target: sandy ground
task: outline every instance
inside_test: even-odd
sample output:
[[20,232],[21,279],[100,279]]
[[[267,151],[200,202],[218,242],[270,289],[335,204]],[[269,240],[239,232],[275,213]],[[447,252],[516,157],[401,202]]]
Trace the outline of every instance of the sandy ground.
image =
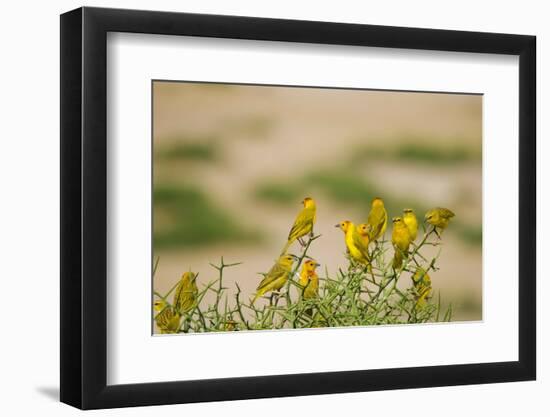
[[[223,160],[216,164],[181,163],[155,166],[155,184],[178,181],[198,184],[210,191],[217,203],[251,224],[260,225],[270,238],[262,245],[220,244],[198,249],[184,248],[156,251],[161,259],[155,281],[155,289],[163,293],[189,268],[200,273],[202,283],[214,278],[217,273],[208,263],[217,263],[222,254],[227,262],[245,262],[226,271],[225,279],[230,288],[237,280],[244,293],[252,293],[260,280],[258,273],[268,270],[284,243],[290,226],[300,206],[299,199],[294,207],[280,207],[254,200],[250,191],[259,180],[278,178],[291,180],[312,169],[337,165],[348,159],[358,145],[391,145],[411,136],[414,140],[453,146],[458,143],[478,150],[481,146],[481,98],[474,96],[352,91],[280,88],[232,87],[162,83],[155,86],[154,117],[154,135],[155,151],[183,137],[216,137],[223,149]],[[470,224],[481,224],[481,164],[476,162],[445,167],[379,161],[364,167],[362,175],[392,195],[422,201],[427,205],[445,205],[460,213],[461,220]],[[481,247],[470,247],[448,232],[439,265],[442,270],[432,277],[434,289],[440,291],[445,302],[461,303],[465,298],[475,305],[481,304]],[[343,234],[333,226],[342,219],[364,221],[368,213],[336,203],[322,196],[314,196],[318,202],[318,219],[315,232],[323,235],[309,252],[333,275],[339,266],[345,266]],[[480,312],[458,307],[454,316],[456,320],[481,319]],[[246,127],[261,120],[264,128],[257,131]]]

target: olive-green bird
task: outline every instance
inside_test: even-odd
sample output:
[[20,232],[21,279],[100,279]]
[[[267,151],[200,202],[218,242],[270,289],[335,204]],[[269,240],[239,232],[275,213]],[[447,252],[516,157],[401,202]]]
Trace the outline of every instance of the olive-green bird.
[[426,305],[427,299],[430,299],[432,292],[431,279],[424,268],[418,267],[412,277],[413,284],[415,292],[416,303],[416,307],[420,308]]
[[403,220],[408,229],[410,235],[411,241],[412,242],[416,241],[418,230],[418,221],[416,216],[412,209],[407,208],[403,210],[404,215],[403,216]]
[[276,263],[272,267],[257,287],[256,294],[252,302],[253,303],[261,296],[270,291],[278,291],[285,285],[291,273],[293,262],[294,264],[294,256],[285,254],[280,256]]
[[182,314],[187,312],[192,309],[196,301],[198,290],[196,282],[197,274],[190,272],[185,272],[182,276],[175,290],[173,304],[175,312]]
[[313,229],[316,219],[316,203],[312,198],[306,197],[302,202],[304,207],[298,214],[287,238],[287,242],[282,251],[281,255],[285,254],[290,246],[295,240],[299,240],[302,245],[303,245],[301,238],[308,234],[313,235]]
[[172,307],[168,306],[164,300],[156,300],[154,303],[154,310],[158,312],[155,317],[155,321],[162,334],[173,333],[177,332],[179,328],[180,322],[180,315],[174,311]]
[[437,228],[441,229],[442,232],[448,225],[451,219],[455,217],[455,213],[448,209],[440,207],[436,207],[428,211],[425,215],[425,221],[434,226],[434,230],[438,236]]
[[394,217],[392,220],[393,224],[392,237],[392,243],[394,247],[394,257],[392,265],[394,269],[398,269],[402,266],[403,258],[408,256],[408,252],[410,244],[410,237],[408,229],[401,217]]
[[369,239],[371,242],[377,240],[383,236],[387,228],[388,216],[387,212],[385,208],[384,203],[382,199],[377,197],[372,200],[371,207],[367,220],[369,227]]

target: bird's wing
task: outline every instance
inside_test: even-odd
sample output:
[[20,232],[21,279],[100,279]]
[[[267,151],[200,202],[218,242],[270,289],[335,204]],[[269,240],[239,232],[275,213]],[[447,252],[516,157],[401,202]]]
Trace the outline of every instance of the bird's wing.
[[442,208],[441,207],[440,212],[442,216],[442,217],[447,218],[451,218],[455,216],[455,213],[450,210],[446,208]]
[[295,221],[289,233],[288,237],[288,241],[296,239],[306,233],[307,233],[307,227],[313,222],[314,214],[316,214],[309,209],[304,208],[297,216]]
[[270,270],[266,275],[264,278],[260,283],[257,288],[257,290],[259,290],[264,287],[281,277],[285,274],[289,272],[278,263],[276,263]]
[[372,227],[373,224],[375,224],[375,219],[376,215],[373,209],[370,210],[372,211],[370,211],[367,219],[367,223]]
[[367,245],[365,245],[365,243],[363,239],[357,231],[355,230],[352,234],[352,242],[365,258],[367,259],[369,258]]
[[176,311],[179,311],[181,307],[183,300],[182,300],[184,292],[186,286],[184,281],[182,280],[181,280],[176,288],[174,295],[173,304]]
[[188,308],[191,306],[198,291],[198,288],[190,282],[182,279],[176,288],[174,295],[174,299],[173,303],[175,311],[179,312]]
[[173,317],[173,312],[171,308],[169,307],[165,307],[161,312],[156,315],[155,320],[158,326],[161,327],[166,326],[168,323]]
[[367,221],[371,228],[371,236],[377,236],[380,232],[382,230],[383,226],[387,220],[387,214],[385,210],[376,209],[370,211]]

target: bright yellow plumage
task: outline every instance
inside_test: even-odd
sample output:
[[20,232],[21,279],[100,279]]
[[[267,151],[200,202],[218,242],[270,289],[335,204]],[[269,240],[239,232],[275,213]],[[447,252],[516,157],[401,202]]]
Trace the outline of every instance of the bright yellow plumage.
[[375,241],[381,238],[384,234],[387,228],[388,216],[382,198],[377,197],[372,200],[371,209],[368,216],[367,222],[369,226],[369,241]]
[[290,246],[295,240],[299,239],[308,234],[312,235],[313,229],[316,219],[316,206],[315,202],[312,198],[308,197],[301,201],[304,207],[298,214],[287,238],[287,242],[282,251],[281,254],[285,254]]
[[175,312],[182,314],[187,312],[192,309],[195,304],[197,296],[198,290],[196,282],[197,275],[192,272],[185,272],[182,276],[180,281],[177,286],[175,290],[173,304]]
[[431,296],[432,293],[431,278],[423,268],[418,267],[414,274],[412,275],[412,279],[415,292],[416,303],[416,307],[419,308],[423,307]]
[[305,288],[303,292],[303,299],[310,299],[318,297],[319,279],[315,269],[319,266],[315,261],[311,260],[307,260],[303,265],[300,275],[300,285]]
[[345,243],[348,251],[352,259],[357,262],[365,265],[369,265],[369,257],[367,247],[364,242],[364,240],[359,234],[355,225],[350,220],[345,220],[335,226],[339,228],[344,232],[345,236]]
[[175,333],[179,329],[180,321],[180,315],[174,311],[172,307],[168,306],[164,300],[156,300],[154,304],[154,310],[158,312],[155,317],[155,321],[162,334],[171,333]]
[[294,261],[294,257],[290,255],[282,255],[272,267],[258,286],[256,294],[252,302],[254,303],[260,296],[270,291],[278,291],[285,285],[291,272],[292,266]]
[[370,227],[368,223],[364,223],[357,226],[357,231],[362,239],[364,247],[368,247],[369,243],[370,243],[370,239],[369,235]]
[[408,252],[410,244],[410,237],[408,229],[401,217],[393,217],[392,243],[394,247],[394,257],[392,265],[394,269],[398,269],[402,266],[403,258],[408,256]]
[[416,240],[418,231],[418,221],[416,216],[412,209],[404,209],[403,211],[404,215],[403,216],[403,220],[409,232],[411,240],[412,243]]
[[447,227],[450,221],[456,215],[452,211],[446,208],[437,207],[428,211],[425,215],[425,221],[434,226],[434,228],[439,228],[443,230]]

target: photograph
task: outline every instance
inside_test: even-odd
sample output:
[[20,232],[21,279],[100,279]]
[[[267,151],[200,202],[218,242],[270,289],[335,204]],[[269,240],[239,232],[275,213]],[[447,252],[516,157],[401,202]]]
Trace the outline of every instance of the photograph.
[[[481,412],[511,411],[519,394],[533,412],[544,397],[536,351],[541,338],[537,285],[539,226],[537,216],[542,197],[537,150],[540,36],[549,33],[540,12],[534,19],[520,7],[499,13],[501,23],[489,18],[495,10],[457,9],[446,22],[419,9],[394,8],[383,13],[336,6],[332,12],[312,10],[192,9],[112,8],[76,5],[62,10],[56,30],[27,36],[30,47],[14,49],[40,53],[20,55],[24,62],[39,61],[42,48],[31,47],[49,37],[55,44],[56,65],[43,66],[57,81],[32,84],[60,101],[59,106],[46,105],[37,122],[14,123],[27,139],[9,141],[22,149],[10,154],[41,161],[8,169],[12,175],[24,171],[29,176],[28,187],[15,187],[35,202],[13,207],[33,210],[51,196],[54,221],[38,216],[43,227],[60,226],[38,242],[37,263],[56,266],[58,286],[39,279],[11,279],[23,289],[9,294],[30,294],[46,301],[40,311],[51,326],[15,327],[15,353],[32,338],[52,341],[50,350],[22,374],[20,361],[11,360],[10,380],[35,384],[33,396],[14,394],[9,407],[59,405],[70,412],[128,407],[146,414],[156,406],[211,408],[211,414],[278,414],[314,409],[328,415],[359,407],[382,414],[391,408],[412,415],[444,412],[464,416],[470,404],[489,404]],[[13,231],[11,264],[20,269],[29,263],[20,221],[7,221]],[[27,169],[44,163],[56,169],[56,190],[38,186],[44,169]],[[39,131],[49,124],[59,135],[59,146],[50,147]],[[59,257],[50,252],[52,237],[59,240]],[[472,398],[453,403],[457,389]],[[52,23],[41,14],[37,27]],[[22,83],[10,82],[20,96]]]
[[152,334],[169,334],[433,323],[437,322],[482,321],[482,95],[435,92],[418,92],[153,80],[152,85],[153,198],[152,299]]

